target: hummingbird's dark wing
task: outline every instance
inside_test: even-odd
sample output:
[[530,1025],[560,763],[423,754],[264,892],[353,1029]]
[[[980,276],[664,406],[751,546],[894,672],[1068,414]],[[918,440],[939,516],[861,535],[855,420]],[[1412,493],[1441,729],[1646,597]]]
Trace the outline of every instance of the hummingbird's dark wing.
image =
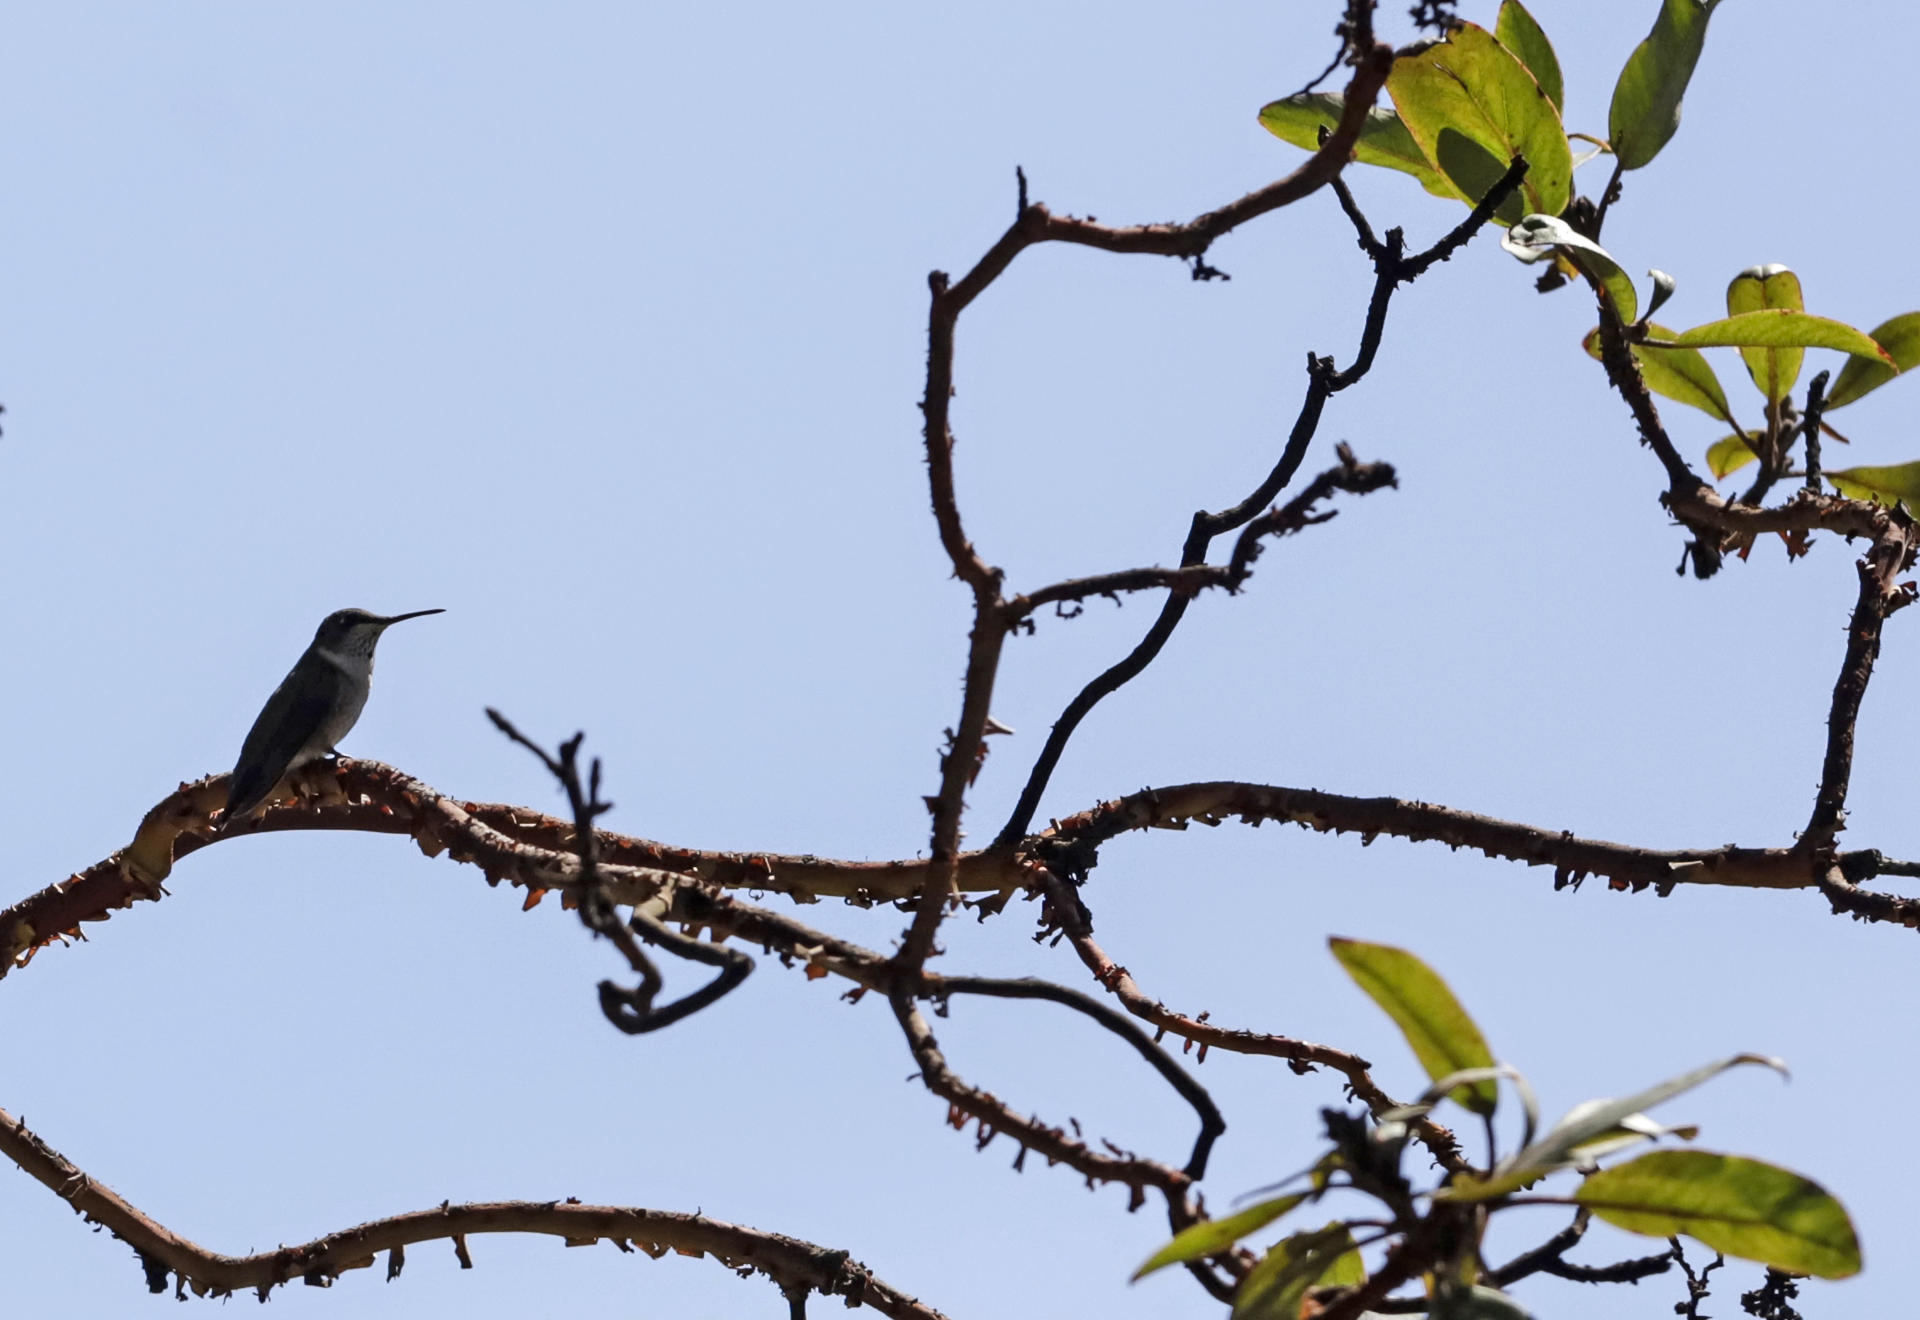
[[331,664],[301,665],[291,671],[270,697],[248,733],[232,773],[226,811],[229,819],[237,819],[263,802],[319,732],[328,715],[342,699],[348,678]]

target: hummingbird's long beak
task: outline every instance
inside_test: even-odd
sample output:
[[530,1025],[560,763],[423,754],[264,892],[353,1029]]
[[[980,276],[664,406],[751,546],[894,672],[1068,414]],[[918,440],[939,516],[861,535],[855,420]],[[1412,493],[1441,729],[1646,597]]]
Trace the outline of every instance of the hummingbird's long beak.
[[446,610],[439,608],[434,608],[404,613],[398,615],[381,618],[378,621],[383,629],[398,622],[414,618],[442,613]]

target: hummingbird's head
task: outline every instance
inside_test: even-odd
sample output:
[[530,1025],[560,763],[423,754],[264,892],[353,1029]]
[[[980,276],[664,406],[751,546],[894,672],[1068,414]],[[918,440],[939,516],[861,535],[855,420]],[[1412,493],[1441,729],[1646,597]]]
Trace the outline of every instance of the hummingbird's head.
[[314,647],[340,655],[371,655],[379,638],[386,628],[403,620],[444,612],[440,609],[420,610],[393,616],[380,616],[362,609],[350,608],[334,612],[324,619],[315,634]]

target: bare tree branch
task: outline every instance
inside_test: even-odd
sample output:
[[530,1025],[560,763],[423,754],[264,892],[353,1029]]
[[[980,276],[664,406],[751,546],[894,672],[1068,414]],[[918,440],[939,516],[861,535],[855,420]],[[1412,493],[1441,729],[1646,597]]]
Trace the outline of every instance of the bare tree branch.
[[1845,656],[1837,678],[1829,711],[1827,744],[1814,809],[1799,844],[1803,850],[1817,853],[1829,850],[1844,821],[1845,800],[1850,780],[1855,726],[1878,653],[1886,617],[1914,600],[1914,583],[1896,584],[1895,579],[1913,566],[1916,547],[1913,524],[1906,518],[1890,521],[1886,531],[1857,563],[1860,591],[1848,630]]
[[[1020,175],[1021,207],[1013,225],[956,285],[939,270],[930,275],[927,383],[922,405],[931,499],[939,534],[954,571],[974,592],[974,609],[960,715],[940,759],[940,787],[928,802],[932,818],[930,855],[935,870],[923,890],[896,957],[904,971],[916,972],[933,952],[934,935],[955,889],[964,794],[980,758],[1006,626],[1001,620],[1001,573],[980,557],[965,535],[953,482],[951,410],[955,326],[960,314],[1029,245],[1051,241],[1076,243],[1123,253],[1156,253],[1193,258],[1196,278],[1212,272],[1200,259],[1214,239],[1245,222],[1311,194],[1339,173],[1347,162],[1395,57],[1389,47],[1377,43],[1358,52],[1339,124],[1320,149],[1288,177],[1184,224],[1113,228],[1070,217],[1059,217],[1027,199],[1024,173]],[[1371,32],[1370,22],[1349,16],[1341,28],[1349,47]]]
[[0,1109],[0,1151],[88,1220],[103,1226],[134,1249],[143,1263],[150,1291],[165,1292],[169,1273],[177,1278],[176,1292],[221,1297],[252,1290],[264,1301],[274,1288],[297,1280],[324,1286],[350,1270],[370,1267],[379,1251],[391,1252],[388,1279],[398,1274],[406,1246],[439,1239],[455,1239],[465,1266],[471,1267],[462,1238],[483,1233],[527,1233],[561,1237],[574,1246],[608,1240],[624,1252],[637,1248],[655,1259],[671,1251],[694,1256],[709,1255],[731,1270],[754,1270],[783,1286],[845,1298],[848,1305],[865,1305],[897,1320],[943,1320],[940,1313],[884,1283],[846,1253],[793,1238],[694,1215],[634,1208],[586,1205],[573,1201],[451,1204],[375,1220],[301,1244],[241,1257],[215,1253],[159,1224],[57,1152],[12,1115]]
[[1657,850],[1604,842],[1426,803],[1385,797],[1361,798],[1313,790],[1220,781],[1145,790],[1065,818],[1039,838],[1067,846],[1095,847],[1125,831],[1150,828],[1184,828],[1193,821],[1214,825],[1231,818],[1254,826],[1266,820],[1289,821],[1321,832],[1356,833],[1364,839],[1385,836],[1470,848],[1489,856],[1556,868],[1556,884],[1572,884],[1589,875],[1601,876],[1614,888],[1664,890],[1681,883],[1772,889],[1804,888],[1819,885],[1820,876],[1808,858],[1794,849],[1726,847],[1708,850]]
[[1013,999],[1035,999],[1058,1003],[1084,1015],[1130,1044],[1195,1111],[1202,1125],[1184,1173],[1196,1182],[1204,1177],[1210,1151],[1227,1124],[1207,1091],[1146,1034],[1120,1014],[1083,993],[1036,978],[991,978],[975,976],[927,977],[927,992],[936,998],[957,994]]
[[1009,628],[1018,627],[1037,610],[1047,605],[1077,604],[1095,597],[1110,597],[1117,601],[1119,594],[1156,589],[1168,589],[1176,595],[1190,597],[1207,588],[1231,586],[1231,570],[1211,565],[1193,565],[1174,568],[1153,567],[1123,570],[1063,581],[1008,600],[1003,608],[1003,616]]
[[[1370,1077],[1370,1064],[1356,1054],[1283,1036],[1215,1027],[1202,1020],[1174,1013],[1142,992],[1127,968],[1114,962],[1093,938],[1090,914],[1064,880],[1042,870],[1050,902],[1049,914],[1096,980],[1117,998],[1129,1013],[1198,1046],[1202,1063],[1209,1048],[1285,1059],[1296,1072],[1305,1073],[1317,1065],[1329,1067],[1344,1076],[1349,1092],[1377,1116],[1399,1105]],[[1466,1167],[1457,1141],[1447,1128],[1424,1116],[1409,1125],[1445,1168],[1452,1170]]]
[[[1859,882],[1878,876],[1920,877],[1920,862],[1891,859],[1868,847],[1819,859],[1788,847],[1639,848],[1422,802],[1227,781],[1152,788],[1087,809],[1007,848],[963,854],[953,863],[957,891],[1010,895],[1037,883],[1021,859],[1029,855],[1075,867],[1090,868],[1102,843],[1132,829],[1185,827],[1191,822],[1289,820],[1312,829],[1468,847],[1494,857],[1554,867],[1556,884],[1572,884],[1591,874],[1628,890],[1699,884],[1768,889],[1819,888],[1837,907],[1863,919],[1914,925],[1903,902],[1858,890]],[[573,825],[522,807],[457,801],[381,762],[344,758],[307,781],[312,797],[270,808],[234,829],[222,829],[213,819],[224,798],[226,777],[218,774],[183,786],[149,811],[133,844],[0,910],[0,978],[52,941],[83,938],[83,929],[135,904],[159,899],[175,862],[224,839],[259,833],[342,830],[412,837],[423,853],[477,866],[489,881],[526,888],[529,908],[549,891],[572,896],[580,883]],[[802,900],[837,896],[865,907],[921,894],[935,868],[925,859],[857,863],[809,856],[684,849],[600,829],[601,875],[610,895],[623,906],[648,902],[691,885],[787,894]]]
[[[1337,190],[1342,206],[1355,218],[1377,274],[1355,363],[1338,372],[1331,357],[1307,356],[1308,389],[1279,460],[1258,487],[1239,503],[1217,514],[1198,511],[1193,515],[1180,560],[1183,569],[1203,565],[1214,539],[1247,524],[1278,496],[1297,471],[1316,432],[1325,403],[1332,394],[1356,384],[1372,367],[1384,329],[1388,306],[1395,290],[1449,257],[1477,231],[1521,181],[1528,167],[1523,157],[1517,159],[1464,221],[1428,250],[1412,258],[1405,257],[1403,232],[1391,229],[1386,246],[1371,242],[1371,229],[1344,188]],[[1145,636],[1130,653],[1085,685],[1055,722],[1011,814],[995,838],[994,849],[1011,847],[1031,826],[1050,778],[1078,726],[1098,703],[1140,674],[1156,659],[1184,617],[1191,596],[1171,593]],[[1322,143],[1321,155],[1337,140],[1337,134]],[[1353,109],[1351,89],[1346,109]]]
[[[597,757],[592,761],[589,785],[581,785],[577,758],[585,734],[577,733],[560,745],[558,757],[550,756],[495,709],[487,708],[486,715],[504,735],[536,756],[560,784],[568,798],[574,819],[574,848],[581,867],[575,902],[584,925],[614,943],[641,979],[639,986],[628,990],[609,980],[600,981],[597,992],[604,1016],[623,1033],[637,1035],[664,1028],[712,1004],[739,985],[753,969],[752,959],[740,952],[686,938],[667,929],[636,903],[626,924],[620,921],[599,872],[597,818],[612,808],[600,796],[602,764]],[[721,969],[706,986],[658,1008],[654,1002],[663,987],[663,976],[638,943],[637,936],[681,958]]]

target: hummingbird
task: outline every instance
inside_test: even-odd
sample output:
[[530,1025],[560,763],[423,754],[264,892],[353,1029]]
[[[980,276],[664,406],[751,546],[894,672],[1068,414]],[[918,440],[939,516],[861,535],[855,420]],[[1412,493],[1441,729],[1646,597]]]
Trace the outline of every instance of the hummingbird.
[[313,640],[268,700],[248,734],[231,775],[225,818],[236,821],[266,800],[287,773],[329,755],[355,724],[369,697],[375,645],[387,627],[404,620],[444,612],[433,608],[384,617],[359,609],[343,609],[330,614],[320,623]]

